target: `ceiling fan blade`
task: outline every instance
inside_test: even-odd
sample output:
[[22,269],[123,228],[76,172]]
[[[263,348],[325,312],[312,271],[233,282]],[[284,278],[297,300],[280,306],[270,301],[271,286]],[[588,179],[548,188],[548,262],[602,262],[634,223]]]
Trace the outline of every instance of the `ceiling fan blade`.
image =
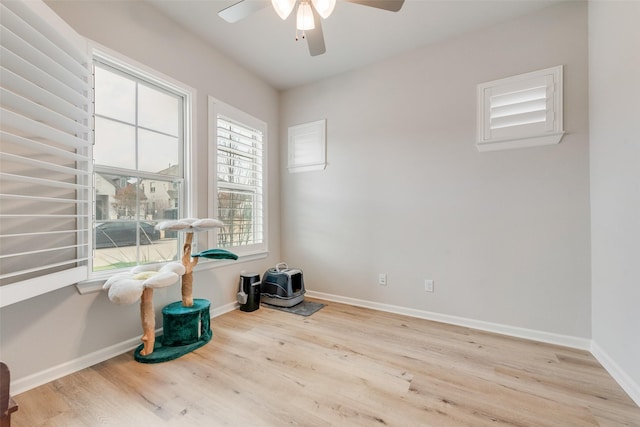
[[404,0],[344,0],[344,1],[357,4],[368,6],[389,11],[396,12],[400,10],[403,6]]
[[253,13],[266,7],[271,4],[271,0],[240,0],[240,1],[226,8],[219,11],[218,14],[221,18],[230,23],[235,23],[247,17]]
[[324,54],[326,50],[322,28],[321,24],[321,20],[317,12],[314,10],[313,14],[314,20],[314,29],[305,31],[305,37],[307,40],[310,56],[316,56]]

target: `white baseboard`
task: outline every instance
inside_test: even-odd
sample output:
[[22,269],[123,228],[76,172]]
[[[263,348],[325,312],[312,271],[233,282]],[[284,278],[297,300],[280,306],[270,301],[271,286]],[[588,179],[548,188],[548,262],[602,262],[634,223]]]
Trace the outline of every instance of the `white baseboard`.
[[[22,378],[11,381],[11,391],[12,395],[17,395],[24,392],[62,377],[73,373],[114,357],[134,349],[142,343],[139,336],[105,348],[78,358]],[[232,302],[219,307],[213,308],[210,313],[212,319],[213,318],[234,310],[238,307],[238,302]],[[156,331],[156,335],[162,334],[162,327]]]
[[11,394],[16,395],[49,382],[78,371],[136,348],[141,343],[140,337],[136,337],[70,361],[16,380],[12,380],[11,385]]
[[213,308],[210,313],[212,319],[213,318],[220,316],[224,314],[232,311],[238,308],[239,308],[239,304],[235,301],[233,301],[222,306],[214,308]]
[[607,371],[637,405],[640,406],[640,384],[637,383],[622,370],[619,366],[596,342],[592,341],[591,352],[598,361]]
[[637,405],[640,406],[640,385],[636,382],[595,342],[590,339],[576,337],[529,329],[482,321],[392,305],[307,290],[306,295],[310,297],[378,310],[398,314],[482,330],[535,341],[559,345],[589,351]]
[[[477,329],[542,342],[560,345],[590,351],[594,356],[629,395],[634,402],[640,406],[640,386],[635,382],[594,342],[587,339],[528,329],[431,312],[324,293],[307,290],[306,295],[310,297],[404,315]],[[11,382],[12,395],[17,395],[36,387],[104,361],[136,348],[140,343],[140,337],[133,338],[26,377]],[[238,308],[238,302],[232,302],[213,309],[210,314],[213,319]],[[162,333],[162,329],[158,329],[157,333]]]
[[399,306],[346,297],[307,290],[306,295],[310,297],[378,310],[398,314],[466,327],[541,342],[559,345],[584,350],[590,350],[591,346],[591,339],[570,336],[535,330],[495,323],[454,316]]

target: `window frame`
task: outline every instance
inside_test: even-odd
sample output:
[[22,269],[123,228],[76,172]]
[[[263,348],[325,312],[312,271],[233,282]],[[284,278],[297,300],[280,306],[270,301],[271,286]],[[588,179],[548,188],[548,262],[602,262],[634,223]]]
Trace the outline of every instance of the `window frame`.
[[[237,254],[243,260],[265,257],[268,252],[269,233],[268,220],[268,163],[267,158],[268,136],[268,126],[266,122],[213,97],[209,95],[208,99],[209,157],[208,155],[209,171],[208,191],[209,197],[208,215],[213,218],[218,218],[218,189],[217,166],[217,118],[218,114],[262,132],[262,196],[262,242],[250,245],[231,246],[223,248]],[[208,233],[208,247],[218,247],[218,230]]]
[[292,126],[288,128],[288,169],[290,173],[324,170],[326,167],[326,119],[316,121]]
[[[194,139],[196,94],[196,90],[158,71],[94,42],[89,42],[92,64],[98,62],[126,76],[144,84],[156,86],[168,92],[183,97],[182,114],[182,131],[183,137],[180,167],[182,173],[175,177],[170,175],[162,176],[160,180],[170,183],[174,181],[181,181],[183,202],[180,208],[179,217],[191,217],[197,210],[194,195],[197,191],[192,158]],[[91,287],[114,274],[127,269],[128,268],[111,269],[104,271],[94,271],[94,263],[95,253],[89,259],[89,277],[84,281],[78,284],[78,288],[81,293],[91,292]],[[109,173],[121,174],[125,176],[133,170],[114,167],[102,168],[96,165],[94,158],[94,176],[99,171],[105,172],[108,168]],[[136,176],[145,180],[155,180],[159,175],[136,170]],[[177,259],[181,257],[182,235],[178,233],[177,251]],[[95,206],[93,206],[93,215],[90,226],[93,228],[98,221],[95,216]],[[95,202],[95,181],[94,183],[93,193]],[[95,121],[95,111],[92,111],[92,115]],[[136,246],[140,247],[139,241]]]
[[[483,83],[477,85],[477,134],[476,147],[480,152],[558,144],[564,135],[563,120],[563,65],[549,68]],[[515,93],[529,92],[536,89],[545,90],[545,98],[537,100],[545,103],[545,110],[535,110],[540,115],[545,114],[545,120],[525,123],[514,123],[512,118],[518,114],[533,114],[534,110],[525,110],[517,113],[509,112],[502,119],[507,119],[504,126],[492,128],[490,121],[501,117],[492,115],[492,108],[497,109],[501,107],[492,106],[492,99],[502,96],[509,97]],[[527,102],[506,104],[506,108],[513,109],[515,105],[523,105]]]

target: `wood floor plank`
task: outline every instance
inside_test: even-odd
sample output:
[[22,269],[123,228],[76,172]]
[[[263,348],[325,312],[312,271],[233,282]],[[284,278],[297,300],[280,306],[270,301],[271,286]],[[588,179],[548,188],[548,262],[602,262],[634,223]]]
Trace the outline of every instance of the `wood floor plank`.
[[588,352],[378,311],[331,302],[309,318],[263,307],[251,313],[235,311],[213,319],[214,338],[207,345],[174,361],[160,364],[141,364],[134,361],[132,351],[14,397],[21,409],[12,416],[14,426],[44,427],[125,426],[286,426],[467,426],[580,427],[597,426],[640,426],[640,410]]

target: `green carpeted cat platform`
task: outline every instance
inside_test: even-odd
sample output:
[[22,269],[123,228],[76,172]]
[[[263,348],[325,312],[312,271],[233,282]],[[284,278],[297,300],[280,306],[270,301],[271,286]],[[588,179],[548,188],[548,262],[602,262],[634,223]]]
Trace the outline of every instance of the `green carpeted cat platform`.
[[145,356],[139,354],[145,345],[140,345],[134,352],[135,360],[142,363],[160,363],[176,359],[204,345],[210,341],[213,335],[210,326],[210,302],[205,299],[195,299],[192,307],[183,307],[181,301],[172,303],[164,307],[162,311],[163,317],[163,335],[156,338],[153,352]]

